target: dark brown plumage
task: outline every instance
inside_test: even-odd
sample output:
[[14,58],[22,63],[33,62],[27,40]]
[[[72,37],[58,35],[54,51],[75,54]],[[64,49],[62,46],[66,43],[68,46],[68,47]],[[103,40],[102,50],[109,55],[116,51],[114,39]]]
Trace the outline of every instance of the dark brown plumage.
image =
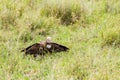
[[38,55],[43,55],[47,53],[60,52],[69,50],[70,49],[65,46],[52,42],[51,43],[49,39],[46,39],[48,40],[38,43],[36,43],[22,50],[23,53],[24,51],[26,55],[29,54],[34,56],[35,57]]

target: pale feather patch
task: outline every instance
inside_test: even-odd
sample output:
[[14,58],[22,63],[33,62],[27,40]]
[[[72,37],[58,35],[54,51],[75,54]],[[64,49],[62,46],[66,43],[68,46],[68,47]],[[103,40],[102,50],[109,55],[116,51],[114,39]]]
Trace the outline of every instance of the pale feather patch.
[[46,45],[46,46],[49,50],[51,47],[51,45]]

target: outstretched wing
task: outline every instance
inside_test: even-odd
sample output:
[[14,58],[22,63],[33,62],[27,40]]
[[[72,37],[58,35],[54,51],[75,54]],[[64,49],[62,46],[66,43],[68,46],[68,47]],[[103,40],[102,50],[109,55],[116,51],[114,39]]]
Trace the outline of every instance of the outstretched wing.
[[45,53],[44,48],[41,44],[38,43],[36,43],[22,50],[22,53],[24,51],[27,56],[27,54],[34,55],[35,58],[37,55],[44,55],[44,51]]
[[66,51],[70,49],[65,46],[55,43],[48,43],[45,45],[49,47],[47,48],[49,52],[57,52]]
[[26,48],[25,48],[22,50],[20,51],[22,52],[26,51],[33,46],[39,43],[34,43],[36,44],[31,45]]

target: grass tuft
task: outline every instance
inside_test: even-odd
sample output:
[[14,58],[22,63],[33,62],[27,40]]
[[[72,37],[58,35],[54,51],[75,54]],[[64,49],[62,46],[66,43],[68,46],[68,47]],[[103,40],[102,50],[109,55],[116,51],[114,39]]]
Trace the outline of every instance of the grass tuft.
[[76,2],[72,0],[68,1],[61,0],[63,1],[58,0],[58,1],[53,0],[51,1],[47,0],[42,3],[44,4],[41,10],[41,15],[47,16],[48,17],[52,17],[50,16],[55,17],[58,19],[60,19],[61,24],[69,25],[72,24],[76,23],[76,22],[86,16],[84,16],[85,13],[81,6],[81,2],[80,1]]
[[120,28],[118,27],[115,27],[108,29],[104,31],[103,32],[101,38],[102,36],[103,41],[103,45],[112,45],[117,46],[115,45],[120,45]]

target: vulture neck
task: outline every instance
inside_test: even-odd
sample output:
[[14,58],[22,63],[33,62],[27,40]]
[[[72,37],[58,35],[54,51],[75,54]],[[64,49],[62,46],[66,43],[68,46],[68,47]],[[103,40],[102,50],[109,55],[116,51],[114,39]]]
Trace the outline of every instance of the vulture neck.
[[40,41],[42,42],[38,43],[44,47],[46,46],[46,41]]
[[51,37],[47,37],[46,41],[41,41],[39,44],[43,46],[44,47],[45,47],[47,43],[51,43]]
[[39,44],[43,46],[44,48],[48,42],[49,43],[51,42],[49,41],[41,41]]

